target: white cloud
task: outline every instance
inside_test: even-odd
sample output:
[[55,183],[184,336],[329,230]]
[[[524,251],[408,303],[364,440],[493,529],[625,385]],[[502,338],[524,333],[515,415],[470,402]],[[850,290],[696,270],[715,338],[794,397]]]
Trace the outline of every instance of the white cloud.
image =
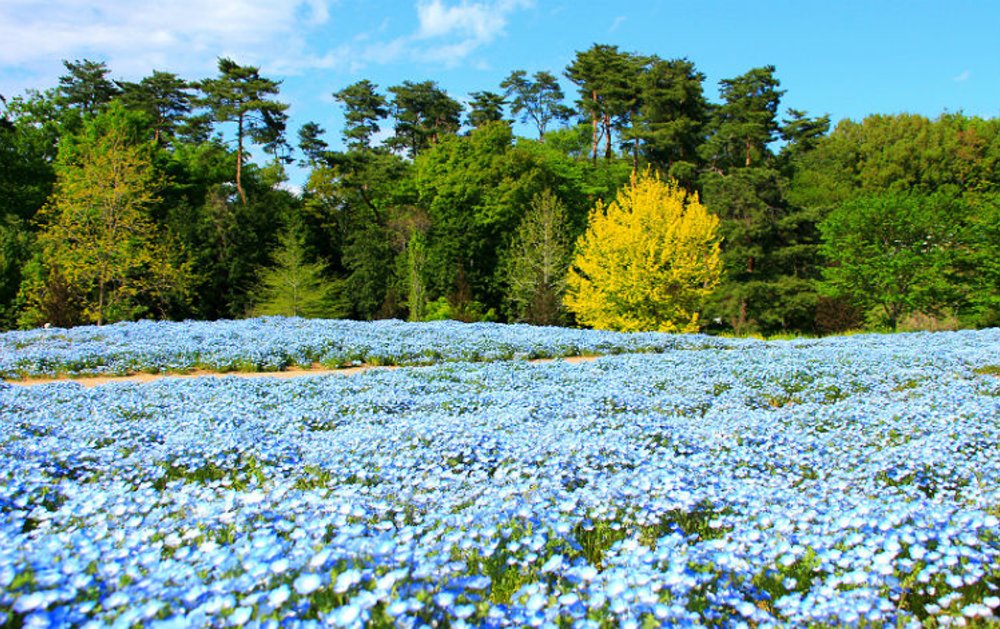
[[622,24],[624,24],[627,19],[627,16],[617,16],[614,20],[612,24],[609,29],[609,32],[613,32],[617,31]]
[[418,0],[415,6],[418,22],[416,31],[410,35],[396,39],[390,42],[370,47],[362,57],[376,63],[385,63],[403,58],[427,62],[438,62],[453,65],[463,61],[476,50],[504,36],[509,17],[515,11],[533,6],[533,0],[496,0],[473,2],[465,0],[452,4],[443,0]]
[[240,63],[260,66],[265,73],[284,75],[301,74],[310,70],[340,70],[355,73],[368,66],[402,62],[453,65],[467,61],[475,52],[504,36],[512,14],[533,6],[534,0],[404,0],[411,10],[395,10],[382,19],[373,8],[372,29],[356,28],[349,33],[334,34],[345,22],[338,19],[338,11],[348,11],[345,0],[91,0],[0,0],[0,93],[11,95],[30,87],[50,87],[64,71],[60,60],[90,59],[106,62],[114,77],[135,81],[155,69],[173,72],[185,78],[199,78],[215,73],[217,57],[228,56]]
[[505,16],[491,7],[480,3],[472,4],[464,3],[457,6],[447,6],[440,0],[423,1],[417,3],[417,13],[419,24],[418,38],[429,38],[447,36],[456,34],[465,39],[484,42],[492,41],[502,30],[506,22]]
[[971,78],[972,74],[970,70],[965,70],[953,78],[953,81],[958,82],[966,82]]
[[116,76],[135,77],[145,75],[152,69],[165,69],[182,75],[212,72],[217,56],[230,55],[244,63],[268,62],[305,51],[302,33],[328,22],[332,0],[175,0],[168,2],[156,0],[5,0],[0,6],[0,76],[10,69],[22,73],[49,74],[61,59],[89,58],[106,61]]

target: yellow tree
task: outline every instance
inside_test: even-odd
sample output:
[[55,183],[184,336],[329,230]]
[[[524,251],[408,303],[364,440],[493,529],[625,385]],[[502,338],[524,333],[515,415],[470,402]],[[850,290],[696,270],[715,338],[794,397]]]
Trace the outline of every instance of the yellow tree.
[[704,300],[718,284],[721,271],[717,216],[711,214],[695,195],[689,195],[673,181],[665,182],[647,170],[618,192],[617,198],[609,204],[598,203],[590,212],[588,228],[577,242],[575,255],[567,277],[567,291],[564,301],[579,323],[593,328],[626,331],[694,332],[698,330],[700,310]]

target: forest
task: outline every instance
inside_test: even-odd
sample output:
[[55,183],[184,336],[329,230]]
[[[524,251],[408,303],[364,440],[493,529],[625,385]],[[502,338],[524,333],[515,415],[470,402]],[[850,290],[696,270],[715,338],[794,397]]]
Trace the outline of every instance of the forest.
[[[934,118],[895,112],[839,122],[782,106],[783,91],[774,66],[758,67],[719,83],[719,103],[705,96],[705,75],[688,59],[663,59],[596,44],[559,71],[513,71],[497,86],[456,98],[430,79],[383,87],[362,79],[332,94],[346,121],[333,144],[322,120],[288,130],[288,104],[281,100],[280,82],[262,75],[259,68],[220,58],[215,76],[194,80],[157,70],[135,83],[116,79],[105,63],[91,60],[64,61],[65,73],[55,87],[0,98],[0,329],[99,324],[141,319],[231,319],[275,314],[330,318],[525,322],[544,325],[695,330],[738,334],[826,334],[854,330],[954,329],[1000,326],[1000,121],[948,112]],[[628,298],[625,309],[677,310],[682,299],[684,326],[610,322],[585,315],[579,285],[609,268],[639,284],[677,275],[682,263],[640,239],[623,246],[633,257],[611,264],[612,214],[636,201],[642,182],[660,184],[678,199],[681,214],[697,211],[715,255],[711,274],[687,274],[678,285]],[[287,185],[286,168],[297,161],[309,172],[301,191]]]

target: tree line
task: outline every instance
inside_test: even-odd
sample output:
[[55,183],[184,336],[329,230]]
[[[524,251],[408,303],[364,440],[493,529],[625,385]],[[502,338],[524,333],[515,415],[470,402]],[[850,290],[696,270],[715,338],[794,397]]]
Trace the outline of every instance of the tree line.
[[[291,137],[279,82],[228,58],[219,59],[217,75],[193,82],[159,70],[135,83],[113,79],[105,63],[68,60],[57,87],[0,100],[0,324],[3,328],[112,322],[145,317],[215,319],[267,314],[331,317],[524,321],[537,324],[636,327],[634,311],[683,312],[676,328],[745,333],[825,333],[865,327],[980,327],[1000,324],[1000,121],[964,116],[875,115],[831,126],[830,118],[781,107],[783,93],[774,66],[755,68],[719,83],[719,103],[704,95],[705,77],[689,59],[663,59],[598,44],[578,53],[562,74],[576,92],[567,96],[553,72],[514,70],[494,90],[472,92],[462,103],[431,80],[385,87],[362,79],[332,94],[343,113],[340,148],[333,149],[320,122],[307,122]],[[642,216],[638,198],[658,199],[682,214],[696,206],[719,264],[665,253],[663,244],[599,230],[674,223]],[[631,298],[621,317],[597,316],[579,288],[612,266],[660,289]],[[301,193],[287,190],[285,168],[297,158],[310,174]],[[681,268],[701,284],[676,280]],[[635,256],[610,265],[622,249]],[[630,220],[607,218],[624,207]],[[666,289],[665,276],[688,288]],[[642,188],[657,181],[671,193]]]

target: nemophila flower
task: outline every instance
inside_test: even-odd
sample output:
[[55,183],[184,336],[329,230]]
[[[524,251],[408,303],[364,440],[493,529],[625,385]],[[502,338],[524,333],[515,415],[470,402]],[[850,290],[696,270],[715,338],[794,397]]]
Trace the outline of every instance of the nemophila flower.
[[[824,340],[807,349],[736,342],[723,363],[714,351],[682,350],[662,355],[603,359],[587,370],[555,365],[448,366],[372,374],[353,379],[314,378],[295,382],[163,381],[155,386],[14,392],[20,438],[5,442],[0,472],[17,481],[0,500],[21,501],[9,557],[0,554],[0,571],[33,565],[34,587],[52,583],[53,601],[61,600],[59,556],[78,556],[69,572],[82,573],[95,561],[98,582],[117,583],[123,574],[144,586],[128,592],[190,609],[189,624],[222,624],[216,598],[231,593],[240,605],[297,614],[309,604],[295,584],[307,575],[356,570],[341,585],[362,623],[374,600],[384,600],[403,626],[431,614],[422,591],[437,595],[443,582],[456,599],[432,613],[455,620],[464,597],[485,597],[495,585],[485,574],[489,557],[563,584],[577,599],[524,583],[515,606],[491,606],[487,617],[499,625],[549,621],[560,613],[581,619],[589,607],[619,613],[624,623],[644,612],[675,624],[728,617],[748,600],[776,600],[773,624],[842,623],[875,619],[907,621],[882,595],[920,561],[917,584],[961,574],[962,589],[975,584],[998,552],[982,510],[998,505],[997,467],[984,444],[997,437],[996,404],[952,376],[992,342],[977,334],[935,357],[938,367],[929,371],[923,347],[888,339]],[[788,378],[821,384],[853,382],[859,394],[827,404],[815,396],[774,408],[757,404],[762,395],[780,395]],[[906,405],[893,405],[894,386],[918,371],[926,383],[905,389]],[[108,488],[100,508],[82,509],[101,477]],[[775,575],[759,593],[747,593],[745,584],[773,569]],[[708,592],[706,610],[695,613],[684,608],[695,592]],[[280,606],[267,601],[283,585],[289,596]],[[533,614],[524,607],[534,595],[546,602]],[[968,483],[961,495],[946,485],[959,482]],[[866,401],[868,391],[879,392],[878,404]]]

